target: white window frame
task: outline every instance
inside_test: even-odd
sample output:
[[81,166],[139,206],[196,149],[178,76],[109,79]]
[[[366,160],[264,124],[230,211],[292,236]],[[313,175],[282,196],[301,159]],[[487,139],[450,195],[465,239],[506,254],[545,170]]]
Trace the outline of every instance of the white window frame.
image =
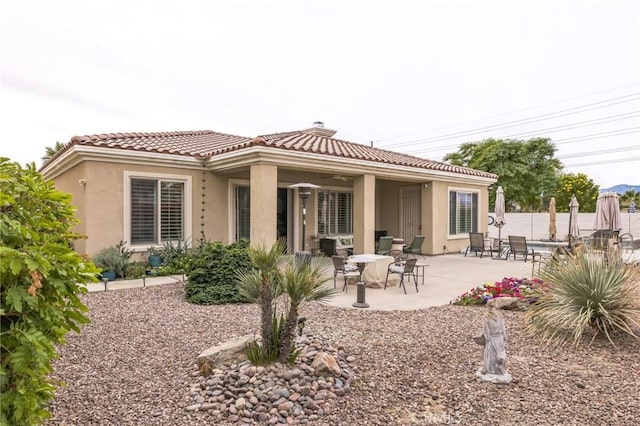
[[[127,242],[129,249],[136,251],[146,251],[151,246],[162,246],[162,240],[155,244],[137,244],[135,245],[131,244],[131,179],[142,179],[162,181],[180,182],[184,184],[183,228],[183,238],[185,242],[191,242],[192,232],[192,213],[193,209],[192,196],[192,175],[184,175],[141,172],[125,171],[123,175],[124,180],[123,203],[123,223],[124,233],[123,240]],[[160,232],[160,227],[157,231]]]
[[[449,239],[465,239],[469,237],[469,233],[467,232],[452,234],[450,233],[451,225],[451,198],[450,196],[451,192],[462,193],[466,193],[471,194],[473,199],[473,194],[476,194],[477,198],[476,215],[477,213],[476,222],[479,233],[480,225],[480,212],[481,194],[480,190],[461,187],[449,187],[447,190],[447,233]],[[472,222],[473,224],[473,217]],[[472,209],[473,212],[473,206]]]

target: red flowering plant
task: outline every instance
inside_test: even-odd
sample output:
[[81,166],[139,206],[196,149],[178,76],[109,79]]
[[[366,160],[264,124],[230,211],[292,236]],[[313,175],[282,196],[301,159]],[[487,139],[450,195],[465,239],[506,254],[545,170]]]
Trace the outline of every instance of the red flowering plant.
[[532,279],[524,278],[520,279],[512,277],[506,277],[501,280],[493,283],[488,282],[471,289],[457,297],[452,303],[458,305],[482,305],[492,298],[501,297],[516,297],[531,303],[535,302],[543,290],[544,282],[539,279]]

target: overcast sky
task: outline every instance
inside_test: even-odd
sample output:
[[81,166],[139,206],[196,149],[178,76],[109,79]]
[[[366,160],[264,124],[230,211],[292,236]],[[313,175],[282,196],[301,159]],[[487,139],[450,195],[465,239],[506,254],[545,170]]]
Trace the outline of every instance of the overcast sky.
[[47,146],[69,141],[72,136],[97,133],[208,130],[249,136],[308,128],[317,120],[338,131],[335,137],[438,160],[464,142],[493,138],[551,137],[568,172],[585,173],[603,188],[622,183],[640,185],[640,1],[455,1],[316,1],[306,0],[284,1],[55,1],[1,0],[1,55],[0,154],[22,163],[40,160]]

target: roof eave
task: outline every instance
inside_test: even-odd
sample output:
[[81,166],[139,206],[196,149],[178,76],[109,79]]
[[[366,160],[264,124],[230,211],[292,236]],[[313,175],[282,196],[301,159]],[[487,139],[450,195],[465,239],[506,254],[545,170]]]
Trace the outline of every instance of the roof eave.
[[106,147],[98,147],[87,145],[75,145],[43,166],[40,171],[44,178],[48,180],[54,179],[60,175],[83,161],[92,161],[146,165],[150,165],[150,160],[153,165],[164,166],[169,166],[173,168],[181,168],[192,169],[195,167],[201,167],[203,159],[186,155],[160,153],[145,151],[137,151],[117,149]]
[[354,175],[363,174],[372,174],[384,179],[422,181],[450,181],[488,185],[496,182],[497,178],[489,176],[480,176],[468,174],[422,168],[381,162],[306,152],[275,149],[263,146],[254,146],[242,150],[229,152],[215,156],[208,160],[207,170],[215,172],[224,172],[252,165],[258,162],[277,165],[281,165],[284,159],[295,168],[302,168],[322,173],[334,173]]

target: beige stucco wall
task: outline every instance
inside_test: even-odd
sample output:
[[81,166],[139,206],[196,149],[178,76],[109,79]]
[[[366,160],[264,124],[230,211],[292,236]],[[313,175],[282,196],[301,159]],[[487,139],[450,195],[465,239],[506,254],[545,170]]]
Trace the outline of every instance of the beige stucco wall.
[[[230,190],[229,179],[224,176],[216,175],[207,171],[205,175],[205,188],[204,233],[205,238],[210,241],[221,241],[225,243],[229,243],[230,235],[230,224],[228,203],[230,198],[229,192]],[[202,211],[200,207],[202,204],[201,195],[202,189],[200,184],[194,185],[194,193],[198,194],[198,198],[194,198],[194,217],[198,220],[194,220],[193,243],[196,243],[201,236]]]
[[384,180],[379,180],[376,184],[376,211],[375,230],[386,230],[389,236],[396,236],[400,235],[400,231],[399,227],[400,223],[399,213],[400,191],[401,182],[396,182]]
[[[448,215],[449,211],[448,200],[450,189],[460,190],[479,191],[478,220],[478,232],[487,232],[488,202],[488,191],[486,186],[474,185],[435,181],[428,184],[428,188],[424,188],[422,192],[423,198],[422,202],[423,210],[423,228],[426,223],[432,236],[432,239],[427,238],[423,247],[425,254],[440,254],[454,252],[458,252],[468,246],[469,242],[468,235],[454,236],[449,236],[448,225]],[[429,204],[433,204],[433,208],[428,207]]]
[[374,175],[365,175],[354,178],[354,193],[353,199],[354,205],[354,222],[353,226],[354,234],[354,250],[358,253],[373,253],[375,250],[375,236],[372,231],[375,226],[376,187],[376,179]]
[[277,217],[277,167],[273,165],[261,164],[251,165],[250,194],[251,205],[250,214],[251,225],[250,236],[252,244],[269,246],[277,239],[277,231],[276,227]]
[[[123,164],[102,162],[85,161],[82,165],[55,179],[56,187],[67,192],[74,191],[74,205],[78,205],[78,217],[82,220],[83,226],[80,231],[88,236],[84,244],[80,243],[75,247],[79,253],[91,256],[103,248],[114,245],[120,241],[129,239],[124,230],[124,172],[147,173],[161,177],[167,175],[191,176],[191,229],[185,229],[185,236],[191,236],[192,243],[200,238],[202,187],[202,171],[179,168]],[[226,239],[228,235],[227,190],[227,179],[205,173],[206,190],[205,213],[205,233],[208,239]],[[79,178],[83,178],[87,181],[84,190],[78,183]],[[88,217],[84,205],[92,211]],[[142,253],[134,258],[141,259]]]
[[[125,233],[124,202],[125,172],[147,173],[151,176],[162,177],[166,175],[190,176],[191,180],[191,229],[185,229],[186,236],[190,236],[194,244],[203,234],[207,240],[229,242],[233,239],[233,182],[251,183],[252,215],[252,242],[270,244],[276,237],[276,188],[303,181],[319,184],[325,189],[349,189],[354,191],[354,231],[356,252],[372,252],[374,248],[374,230],[384,229],[391,235],[400,235],[400,187],[417,183],[377,179],[373,174],[354,176],[353,180],[341,181],[325,175],[294,170],[285,170],[272,164],[255,164],[249,167],[239,167],[228,175],[205,172],[196,167],[192,169],[178,167],[112,163],[104,161],[86,161],[55,178],[57,188],[72,194],[78,217],[81,221],[77,231],[88,236],[87,240],[77,241],[76,248],[79,253],[92,255],[101,249],[130,238]],[[448,189],[479,191],[479,231],[487,232],[488,195],[487,186],[434,181],[421,184],[422,232],[426,237],[423,249],[424,254],[442,254],[444,245],[446,253],[458,251],[468,246],[468,236],[448,237]],[[290,214],[293,219],[293,233],[289,235],[299,251],[302,216],[299,198],[294,196],[290,201]],[[306,235],[308,244],[311,236],[316,234],[316,197],[314,192],[308,201]],[[87,181],[85,186],[79,184],[80,179]],[[203,203],[203,186],[205,194]]]
[[[86,195],[88,190],[85,184],[81,184],[86,181],[85,164],[81,164],[73,167],[65,174],[55,181],[55,188],[60,191],[71,194],[72,198],[72,204],[76,210],[75,215],[79,222],[74,228],[74,231],[82,235],[87,235],[87,222]],[[87,239],[74,240],[74,248],[78,253],[85,254]]]

